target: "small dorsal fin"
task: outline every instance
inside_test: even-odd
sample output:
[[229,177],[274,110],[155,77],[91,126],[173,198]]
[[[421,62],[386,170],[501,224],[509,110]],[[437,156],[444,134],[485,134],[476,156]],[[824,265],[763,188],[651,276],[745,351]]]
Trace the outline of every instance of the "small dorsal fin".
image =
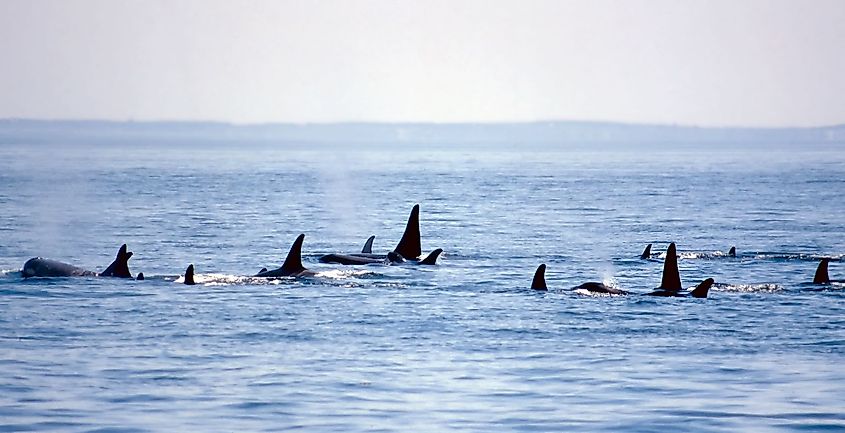
[[185,285],[195,285],[194,276],[194,266],[193,264],[189,264],[189,265],[186,269],[185,273],[184,282]]
[[264,267],[257,273],[259,274],[263,273],[268,271],[269,270],[265,267]]
[[540,264],[535,272],[532,283],[531,288],[535,290],[547,290],[544,273],[545,275],[546,265],[544,264]]
[[415,204],[409,216],[405,230],[401,239],[394,251],[396,252],[406,259],[416,259],[422,254],[421,247],[419,221],[419,204]]
[[375,237],[375,235],[371,235],[365,243],[362,249],[361,253],[364,254],[372,254],[372,248]]
[[732,246],[729,251],[728,254],[729,257],[736,257],[736,247],[734,246]]
[[425,265],[436,265],[437,260],[440,255],[443,251],[441,248],[437,248],[428,255],[421,261],[418,263]]
[[128,260],[132,257],[133,253],[127,251],[127,245],[123,244],[120,248],[115,259],[103,272],[98,275],[102,276],[128,278],[133,278],[128,267]]
[[649,259],[651,256],[651,251],[652,245],[650,242],[645,248],[643,252],[640,257],[640,259],[644,259],[642,260]]
[[664,265],[660,289],[677,292],[683,288],[679,274],[676,249],[676,243],[672,242],[667,249]]
[[830,280],[828,272],[828,266],[830,259],[828,258],[822,258],[818,266],[813,279],[813,284],[817,284],[824,285],[830,284]]
[[700,283],[696,288],[691,291],[690,295],[694,298],[707,298],[710,289],[714,283],[714,278],[707,278]]
[[136,280],[141,281],[145,280],[145,278],[143,272],[139,272],[137,275]]
[[282,272],[288,275],[293,275],[301,272],[305,270],[301,260],[301,250],[305,235],[301,233],[296,239],[292,245],[284,263],[281,268]]

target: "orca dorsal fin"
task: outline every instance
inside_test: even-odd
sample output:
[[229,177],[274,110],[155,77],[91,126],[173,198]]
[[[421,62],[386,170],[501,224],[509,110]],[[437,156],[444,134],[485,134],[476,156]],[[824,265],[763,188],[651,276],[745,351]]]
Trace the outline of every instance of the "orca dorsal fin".
[[372,248],[375,237],[375,235],[371,235],[365,243],[362,249],[361,253],[364,254],[372,254]]
[[714,283],[714,278],[707,278],[700,283],[697,287],[690,292],[690,295],[694,298],[707,298],[710,289]]
[[304,234],[300,234],[293,243],[287,256],[281,268],[282,271],[287,275],[295,275],[305,270],[301,260],[301,250],[305,235]]
[[683,288],[679,274],[676,249],[675,243],[673,241],[667,248],[662,277],[660,289],[668,291],[678,292]]
[[194,276],[194,266],[193,264],[189,264],[189,265],[186,269],[185,273],[184,282],[185,285],[195,285]]
[[259,274],[263,273],[268,271],[269,270],[265,267],[264,267],[257,273]]
[[127,245],[123,244],[120,248],[115,259],[103,272],[98,275],[102,276],[128,278],[133,278],[128,267],[128,260],[132,257],[133,253],[127,251]]
[[546,265],[544,264],[540,264],[535,272],[532,283],[531,289],[536,290],[543,290],[543,291],[547,290],[545,279],[545,275]]
[[728,254],[729,257],[736,257],[736,247],[734,246],[732,246],[729,251]]
[[429,254],[421,261],[418,263],[425,265],[436,265],[437,260],[440,255],[443,251],[441,248],[437,248]]
[[640,259],[644,259],[642,260],[649,259],[651,256],[651,251],[652,245],[650,242],[645,248],[643,252],[640,257]]
[[828,272],[828,266],[830,259],[828,258],[822,258],[818,266],[813,279],[813,284],[817,284],[824,285],[830,284],[830,280]]
[[419,204],[415,204],[409,216],[405,230],[401,239],[394,251],[401,255],[404,259],[416,259],[422,254],[421,247],[419,221]]

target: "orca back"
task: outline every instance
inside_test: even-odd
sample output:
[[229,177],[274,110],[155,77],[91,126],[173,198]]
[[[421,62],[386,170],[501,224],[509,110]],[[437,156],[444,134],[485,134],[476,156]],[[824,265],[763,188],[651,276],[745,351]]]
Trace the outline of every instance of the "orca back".
[[405,230],[401,239],[394,251],[406,259],[416,259],[422,254],[421,245],[419,223],[419,204],[415,204],[408,219]]
[[60,277],[83,276],[96,276],[96,273],[65,263],[50,259],[35,257],[27,261],[22,268],[21,273],[24,278],[37,277]]

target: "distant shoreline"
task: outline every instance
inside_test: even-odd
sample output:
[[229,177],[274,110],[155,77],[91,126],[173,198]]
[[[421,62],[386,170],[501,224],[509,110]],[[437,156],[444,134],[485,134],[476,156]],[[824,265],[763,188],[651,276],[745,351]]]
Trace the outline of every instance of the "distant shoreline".
[[95,144],[200,142],[215,143],[251,143],[329,145],[343,144],[366,145],[515,145],[520,146],[662,144],[679,146],[740,144],[755,145],[845,144],[845,124],[820,127],[769,128],[723,127],[705,127],[582,121],[555,121],[499,123],[379,123],[375,122],[234,124],[218,122],[65,120],[0,119],[0,144],[81,143]]

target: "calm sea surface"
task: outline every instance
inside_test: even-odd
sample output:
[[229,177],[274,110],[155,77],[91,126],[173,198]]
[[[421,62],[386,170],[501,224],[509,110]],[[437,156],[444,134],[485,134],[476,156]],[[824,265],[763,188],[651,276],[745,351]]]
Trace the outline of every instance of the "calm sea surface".
[[[845,286],[816,291],[808,285],[821,255],[841,259],[845,249],[845,150],[806,146],[790,150],[636,148],[521,152],[510,149],[391,147],[378,151],[337,146],[314,151],[265,145],[184,144],[127,146],[1,145],[0,163],[0,431],[77,431],[118,432],[167,431],[438,431],[725,432],[845,431]],[[387,252],[396,246],[412,205],[421,204],[422,250],[445,249],[437,267],[320,265],[321,253],[358,251],[368,236],[376,234],[375,251]],[[641,294],[659,285],[663,252],[670,241],[678,244],[682,281],[689,287],[710,276],[718,282],[708,299],[584,296],[569,289],[586,281],[604,281]],[[146,274],[147,281],[90,278],[22,279],[18,271],[30,256],[50,257],[100,272],[124,242],[134,254],[129,269]],[[294,238],[305,232],[304,265],[320,273],[315,279],[265,281],[242,277],[281,264]],[[534,293],[528,287],[539,263],[547,263],[548,293]],[[191,287],[175,282],[192,262],[202,283]],[[831,278],[845,279],[845,261],[830,264]],[[647,242],[654,244],[654,260],[637,258]],[[723,255],[734,244],[739,258]]]

